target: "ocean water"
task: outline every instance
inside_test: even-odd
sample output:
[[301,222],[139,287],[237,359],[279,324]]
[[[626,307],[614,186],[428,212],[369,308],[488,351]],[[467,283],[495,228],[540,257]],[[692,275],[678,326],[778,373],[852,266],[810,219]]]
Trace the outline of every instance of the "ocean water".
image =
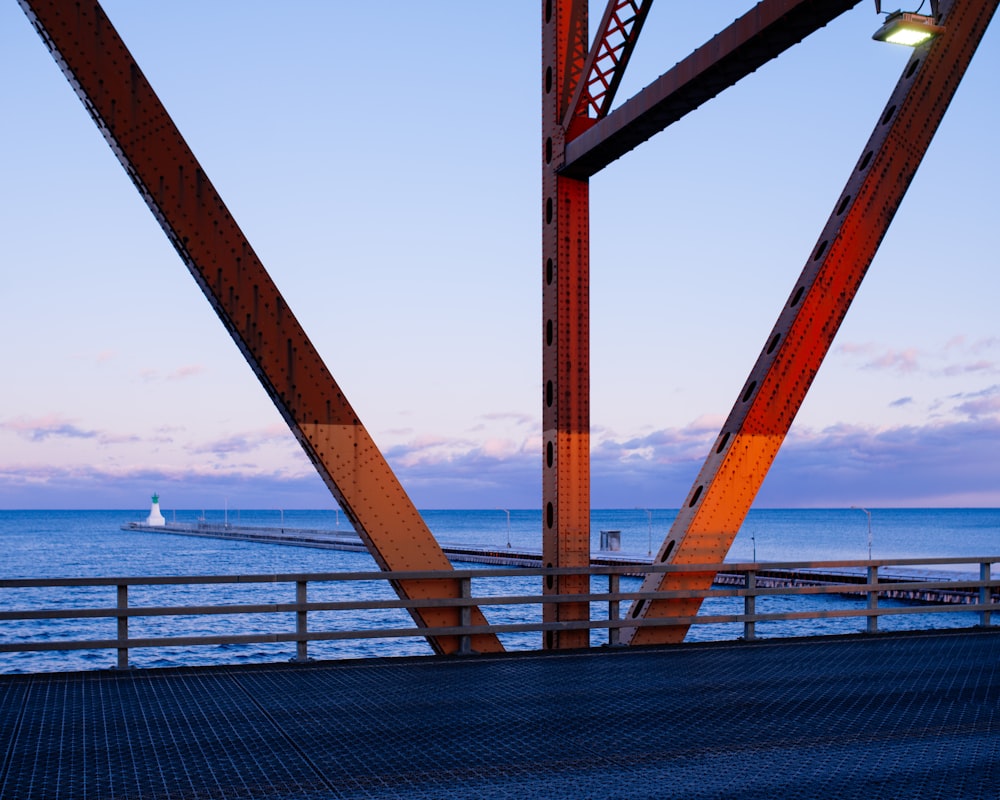
[[[1,579],[28,578],[271,574],[275,573],[359,571],[376,567],[369,554],[205,538],[121,531],[121,524],[145,518],[146,511],[0,511]],[[869,540],[873,558],[989,557],[1000,553],[1000,509],[871,509],[871,540],[866,513],[856,509],[806,510],[759,510],[751,511],[727,558],[731,561],[807,561],[868,558]],[[439,542],[451,544],[540,549],[541,513],[533,510],[504,510],[432,511],[422,512]],[[236,586],[132,587],[130,605],[159,605],[292,602],[294,588],[284,583]],[[291,614],[217,616],[132,618],[129,633],[134,637],[292,630]],[[139,667],[288,660],[295,653],[293,644],[256,644],[211,647],[132,648],[130,662]],[[594,510],[591,529],[595,551],[601,530],[621,530],[622,552],[644,556],[664,539],[676,512],[662,509]],[[336,511],[163,510],[168,521],[222,523],[350,530],[344,516]],[[114,620],[0,621],[0,641],[114,638]],[[86,589],[0,589],[0,609],[114,606],[114,587]],[[113,668],[115,652],[102,650],[0,654],[0,673]],[[310,644],[310,655],[317,659],[428,654],[430,649],[419,637]],[[400,611],[369,611],[345,617],[343,612],[311,612],[310,630],[409,627],[409,616]],[[758,637],[855,632],[865,627],[863,618],[757,624]],[[975,625],[974,613],[882,617],[879,629]],[[362,587],[333,584],[310,586],[310,600],[347,599],[361,591],[369,598],[391,598],[393,592],[380,581]],[[760,598],[758,612],[844,606],[843,598]],[[514,622],[540,618],[540,607],[495,606],[483,608],[491,622]],[[524,594],[537,592],[536,578],[490,581],[488,588],[476,586],[476,594]],[[692,627],[688,640],[734,639],[742,634],[742,625]],[[742,600],[709,599],[701,613],[740,613]],[[504,636],[507,649],[538,648],[540,633]],[[603,579],[594,579],[596,592],[607,588]],[[624,581],[623,591],[639,586],[637,581]],[[594,632],[595,646],[607,635]],[[595,607],[594,618],[606,612]]]

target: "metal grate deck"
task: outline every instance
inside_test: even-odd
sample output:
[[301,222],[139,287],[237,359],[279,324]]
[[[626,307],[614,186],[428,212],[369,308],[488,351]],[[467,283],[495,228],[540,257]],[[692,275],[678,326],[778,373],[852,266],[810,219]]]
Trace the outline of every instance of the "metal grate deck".
[[1000,630],[986,630],[720,644],[563,654],[527,654],[465,659],[412,659],[11,676],[0,676],[0,798],[9,799],[267,798],[274,800],[381,797],[716,798],[996,798],[1000,791]]

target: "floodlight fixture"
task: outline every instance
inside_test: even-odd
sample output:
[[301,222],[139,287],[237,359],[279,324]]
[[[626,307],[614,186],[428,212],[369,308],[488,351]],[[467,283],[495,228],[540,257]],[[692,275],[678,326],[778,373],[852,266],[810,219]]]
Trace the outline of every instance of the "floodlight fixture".
[[945,29],[936,23],[935,17],[907,12],[897,11],[888,15],[885,22],[873,36],[873,40],[915,47],[942,33]]

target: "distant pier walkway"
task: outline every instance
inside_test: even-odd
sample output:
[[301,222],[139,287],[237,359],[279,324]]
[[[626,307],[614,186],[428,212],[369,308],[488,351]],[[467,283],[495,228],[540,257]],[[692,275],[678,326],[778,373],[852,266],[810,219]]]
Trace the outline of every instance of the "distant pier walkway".
[[961,631],[462,658],[381,659],[368,661],[0,676],[0,796],[7,800],[158,798],[309,800],[324,798],[728,798],[950,798],[996,798],[1000,792],[1000,630],[972,629]]
[[[122,530],[150,533],[205,537],[358,552],[369,552],[355,531],[235,525],[201,521],[196,523],[169,522],[164,525],[150,525],[140,522],[122,524]],[[762,569],[755,574],[757,588],[775,588],[793,586],[843,585],[848,593],[851,585],[865,584],[868,578],[864,569],[847,569],[839,571],[808,569]],[[542,567],[542,551],[521,548],[485,547],[442,543],[441,547],[451,561],[466,563],[478,563],[506,567]],[[946,587],[934,586],[927,588],[910,588],[897,591],[883,589],[883,598],[913,602],[943,604],[972,604],[980,601],[977,593]],[[951,581],[961,576],[953,572],[882,570],[879,579],[881,583],[910,583]],[[641,568],[651,563],[652,558],[612,551],[600,551],[592,554],[591,566],[637,566],[636,575],[643,575]],[[722,570],[716,575],[715,585],[742,587],[745,581],[744,570],[728,572]]]

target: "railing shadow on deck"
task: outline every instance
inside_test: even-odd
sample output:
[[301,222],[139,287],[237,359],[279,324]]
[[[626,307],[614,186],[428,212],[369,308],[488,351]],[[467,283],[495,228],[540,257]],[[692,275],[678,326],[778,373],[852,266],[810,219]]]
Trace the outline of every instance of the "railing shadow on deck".
[[[260,643],[287,643],[293,661],[309,661],[309,642],[437,636],[459,638],[459,653],[470,653],[470,638],[485,631],[500,635],[588,628],[602,645],[618,646],[622,627],[742,625],[742,635],[731,638],[756,639],[758,623],[864,617],[866,632],[878,633],[880,617],[919,614],[975,613],[980,626],[991,626],[992,613],[1000,611],[1000,580],[992,579],[992,565],[1000,561],[1000,557],[848,561],[596,566],[585,568],[513,568],[459,569],[449,572],[355,572],[221,576],[217,575],[0,580],[0,590],[32,590],[33,608],[14,608],[5,593],[0,593],[0,622],[21,621],[21,641],[0,640],[0,653],[112,649],[117,652],[117,667],[128,668],[131,648],[202,647]],[[162,636],[130,636],[130,621],[140,618],[220,618],[234,615],[268,616],[271,630]],[[227,602],[211,604],[135,605],[130,596],[146,586],[176,589],[214,585],[229,599],[254,587],[279,585],[288,602]],[[637,599],[743,599],[741,613],[712,613],[705,608],[696,616],[636,620],[628,618],[628,603]],[[116,626],[114,638],[39,639],[30,632],[33,620],[112,620]],[[440,580],[443,576],[459,581],[461,597],[411,600],[373,596],[371,587],[378,586],[385,595],[389,580]],[[716,583],[709,589],[642,592],[622,586],[650,573],[686,573],[717,573]],[[401,616],[358,627],[374,613],[412,608],[458,607],[461,624],[431,629],[408,625]],[[583,595],[543,595],[540,588],[548,575],[591,575],[591,593]],[[759,612],[757,599],[776,598],[839,598],[843,606]],[[576,621],[544,622],[541,608],[552,603],[590,603],[590,618]],[[472,624],[472,605],[517,621]],[[114,606],[80,606],[100,590],[114,590]],[[952,570],[974,567],[979,576],[925,572],[931,566]],[[43,604],[46,590],[57,590],[63,602],[58,608]],[[536,592],[516,593],[526,579],[538,579]],[[349,599],[331,599],[322,587],[347,589],[334,595]],[[343,612],[335,626],[323,612]],[[905,601],[891,607],[879,604],[886,599]]]

